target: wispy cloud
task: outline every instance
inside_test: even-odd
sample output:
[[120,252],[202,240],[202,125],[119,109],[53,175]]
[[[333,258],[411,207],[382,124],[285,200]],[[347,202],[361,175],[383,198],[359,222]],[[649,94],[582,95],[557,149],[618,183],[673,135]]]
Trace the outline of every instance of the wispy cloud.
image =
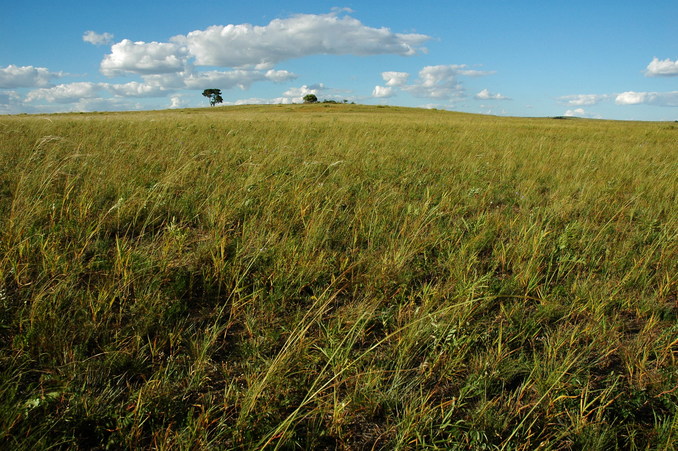
[[606,100],[608,100],[614,96],[606,94],[579,94],[577,95],[573,95],[563,96],[558,99],[561,103],[572,106],[583,106],[594,105]]
[[[620,106],[645,104],[648,105],[673,107],[678,106],[678,91],[664,92],[645,92],[627,91],[622,93],[610,94],[583,94],[563,96],[558,99],[560,102],[572,107],[591,106],[599,104],[603,102],[611,101]],[[579,109],[571,109],[570,111],[576,111]]]
[[114,38],[113,34],[105,32],[100,34],[90,30],[85,32],[82,37],[83,41],[90,43],[94,45],[107,45],[112,43]]
[[487,89],[483,89],[473,97],[478,100],[511,100],[510,98],[503,95],[499,93],[492,93]]

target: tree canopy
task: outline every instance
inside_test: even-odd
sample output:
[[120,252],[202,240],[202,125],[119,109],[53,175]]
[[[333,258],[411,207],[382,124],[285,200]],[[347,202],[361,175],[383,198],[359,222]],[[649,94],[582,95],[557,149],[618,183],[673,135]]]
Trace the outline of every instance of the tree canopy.
[[317,103],[318,101],[318,99],[316,95],[314,94],[308,94],[303,97],[304,104],[305,103]]
[[218,103],[222,103],[223,99],[221,95],[221,90],[219,89],[205,89],[202,94],[203,96],[208,97],[210,102],[210,106],[213,106]]

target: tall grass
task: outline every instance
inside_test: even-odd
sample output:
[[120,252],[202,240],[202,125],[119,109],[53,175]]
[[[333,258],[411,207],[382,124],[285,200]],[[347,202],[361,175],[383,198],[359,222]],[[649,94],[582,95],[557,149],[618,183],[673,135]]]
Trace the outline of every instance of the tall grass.
[[401,449],[420,448],[501,449],[667,449],[676,446],[678,425],[678,251],[677,128],[674,124],[486,117],[435,111],[342,105],[299,105],[124,113],[0,117],[0,443],[12,448],[204,448]]

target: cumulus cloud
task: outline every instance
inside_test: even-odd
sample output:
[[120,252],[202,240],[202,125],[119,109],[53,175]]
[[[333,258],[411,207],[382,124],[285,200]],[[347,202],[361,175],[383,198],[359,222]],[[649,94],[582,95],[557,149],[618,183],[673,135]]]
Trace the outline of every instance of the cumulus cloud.
[[111,47],[111,53],[105,56],[100,65],[100,69],[103,74],[109,76],[118,76],[126,73],[147,74],[159,74],[177,72],[184,70],[187,63],[188,55],[186,49],[178,44],[153,42],[148,43],[141,41],[135,42],[125,39]]
[[387,28],[374,28],[366,26],[356,19],[347,15],[340,15],[336,9],[333,13],[317,15],[311,14],[300,14],[284,19],[275,19],[265,26],[254,26],[249,24],[229,25],[215,25],[203,30],[192,31],[185,36],[175,36],[172,41],[186,46],[191,56],[195,57],[195,64],[201,66],[247,67],[268,68],[282,61],[305,56],[319,54],[341,55],[346,54],[361,55],[394,54],[409,56],[424,50],[421,45],[431,37],[420,34],[408,34],[394,33]]
[[75,82],[77,83],[62,84],[49,88],[43,88],[31,91],[26,95],[26,101],[30,102],[37,101],[44,101],[52,103],[70,103],[79,101],[83,99],[97,97],[100,92],[107,87],[106,84],[87,82]]
[[655,57],[648,65],[644,74],[649,77],[664,76],[678,76],[678,60],[674,61],[669,59],[661,60]]
[[580,108],[577,108],[573,109],[568,109],[563,115],[563,116],[568,117],[591,118],[596,119],[601,119],[600,115],[590,113],[585,110],[586,109]]
[[156,86],[161,86],[167,90],[182,89],[186,87],[185,79],[191,75],[191,72],[175,72],[177,73],[142,75],[142,77],[145,83]]
[[[336,10],[328,14],[302,14],[283,19],[275,19],[265,26],[255,26],[248,24],[215,25],[202,30],[196,30],[184,35],[173,36],[168,42],[136,42],[126,39],[111,46],[111,53],[105,56],[100,66],[101,72],[109,77],[126,73],[147,74],[159,74],[183,71],[188,63],[198,66],[216,66],[246,69],[254,68],[260,70],[270,69],[279,62],[295,58],[319,54],[341,55],[346,54],[361,55],[394,54],[409,56],[425,50],[421,45],[431,37],[420,34],[407,34],[395,33],[387,28],[374,28],[366,26],[356,19],[342,14],[345,10]],[[102,36],[92,32],[87,38],[100,43]]]
[[619,105],[630,105],[645,104],[659,106],[678,106],[678,91],[668,92],[641,92],[627,91],[616,96],[615,103]]
[[9,89],[27,87],[44,87],[49,86],[50,80],[67,75],[62,72],[50,72],[47,68],[30,66],[22,66],[10,65],[4,68],[0,68],[0,88]]
[[567,110],[564,114],[564,116],[569,117],[582,117],[586,115],[586,111],[582,108],[575,108],[577,109],[573,109]]
[[312,94],[317,95],[322,92],[327,90],[326,86],[321,83],[308,86],[309,85],[303,85],[298,88],[291,88],[285,91],[283,94],[284,97],[289,97],[299,99],[297,100],[301,101],[305,95]]
[[280,83],[296,79],[297,75],[291,72],[284,70],[271,70],[266,71],[265,78],[274,82]]
[[572,95],[560,97],[559,100],[562,103],[572,106],[583,106],[594,105],[606,100],[610,99],[610,96],[606,94],[581,94],[577,95]]
[[511,99],[499,93],[493,94],[487,89],[483,89],[473,97],[477,98],[475,99],[482,100],[509,100]]
[[261,71],[247,70],[238,69],[230,71],[211,71],[182,74],[185,87],[193,89],[200,89],[207,85],[214,86],[219,86],[220,89],[229,89],[237,87],[243,90],[248,89],[254,82],[263,81],[283,82],[294,79],[298,76],[290,72],[284,71],[269,70],[265,72]]
[[394,95],[393,91],[393,87],[392,87],[375,86],[374,90],[373,91],[372,96],[376,98],[386,98],[391,97]]
[[107,45],[112,43],[114,38],[113,34],[105,32],[101,34],[95,32],[90,30],[85,32],[82,37],[83,41],[90,43],[94,45]]
[[456,81],[459,74],[459,68],[464,66],[452,65],[437,65],[435,66],[426,66],[419,71],[419,77],[413,84],[401,87],[403,90],[407,91],[416,97],[443,99],[447,99],[453,97],[460,97],[463,93],[463,87]]
[[[119,98],[142,98],[163,97],[172,94],[181,89],[201,89],[212,86],[222,89],[229,89],[237,87],[243,90],[249,88],[252,83],[262,81],[283,82],[296,78],[296,75],[288,71],[280,70],[257,71],[253,70],[232,70],[234,71],[181,72],[165,74],[142,75],[143,82],[134,81],[120,84],[83,82],[64,84],[46,88],[36,89],[27,93],[26,102],[40,103],[41,102],[61,104],[70,103],[78,103],[92,110],[92,102],[85,104],[82,100],[100,98],[99,104],[104,105],[106,99]],[[110,103],[115,109],[119,109],[125,102]],[[113,97],[101,97],[106,93]],[[178,105],[173,100],[171,105]]]
[[[422,98],[443,99],[460,98],[464,96],[464,89],[458,80],[458,76],[468,76],[475,77],[487,75],[495,72],[469,69],[467,65],[437,65],[423,67],[418,74],[418,78],[412,82],[408,83],[410,74],[405,72],[382,72],[382,77],[387,86],[376,86],[373,92],[372,97],[389,97],[395,94],[395,88],[405,91],[416,97]],[[500,95],[494,99],[508,99]]]
[[169,108],[171,109],[184,108],[188,105],[182,95],[178,94],[170,97],[170,104]]
[[397,87],[405,85],[407,82],[410,74],[405,72],[397,72],[390,71],[386,72],[382,72],[382,77],[388,87]]
[[100,84],[100,87],[108,89],[108,91],[117,96],[124,97],[161,97],[166,95],[168,91],[161,85],[150,83],[141,83],[132,81],[124,84]]
[[123,98],[114,97],[110,98],[95,97],[93,98],[88,98],[82,99],[78,102],[72,105],[70,109],[72,111],[80,111],[84,112],[97,111],[126,111],[143,109],[144,107],[141,103]]

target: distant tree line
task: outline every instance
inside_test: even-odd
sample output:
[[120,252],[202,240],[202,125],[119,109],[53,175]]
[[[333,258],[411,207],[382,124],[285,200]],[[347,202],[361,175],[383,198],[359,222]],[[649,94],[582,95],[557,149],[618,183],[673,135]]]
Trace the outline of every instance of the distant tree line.
[[[219,103],[223,103],[223,99],[221,95],[221,89],[210,88],[212,89],[205,89],[202,93],[203,96],[209,98],[210,106],[214,106]],[[345,99],[341,102],[334,100],[330,100],[326,99],[320,102],[315,94],[308,94],[303,97],[303,102],[307,104],[317,103],[334,104],[338,104],[340,103],[347,104],[348,100]],[[350,103],[355,104],[355,101]]]
[[[349,102],[345,99],[341,102],[334,100],[330,100],[326,99],[321,102],[320,102],[315,94],[308,94],[303,97],[303,102],[306,103],[318,103],[333,104],[337,104],[341,103],[346,104]],[[356,102],[352,102],[353,104]]]

